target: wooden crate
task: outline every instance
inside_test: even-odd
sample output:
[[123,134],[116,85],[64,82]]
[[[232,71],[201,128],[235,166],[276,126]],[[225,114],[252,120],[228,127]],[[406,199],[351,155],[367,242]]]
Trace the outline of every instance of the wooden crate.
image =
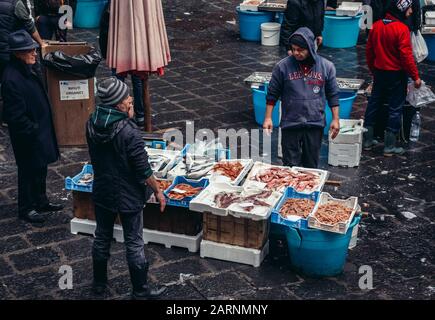
[[[74,217],[81,219],[85,219],[94,221],[96,220],[95,213],[95,207],[93,202],[91,193],[83,192],[73,191],[73,209]],[[121,225],[119,216],[115,219],[115,224]]]
[[163,214],[160,211],[160,206],[157,204],[147,204],[144,210],[144,228],[157,231],[168,232],[176,234],[181,234],[191,236],[195,236],[202,231],[202,214],[200,213],[190,211],[188,208],[175,207],[167,206]]
[[209,241],[254,249],[261,249],[267,241],[270,227],[270,220],[268,219],[259,221],[255,221],[245,218],[236,218],[232,216],[219,216],[209,213],[203,213],[203,239]]

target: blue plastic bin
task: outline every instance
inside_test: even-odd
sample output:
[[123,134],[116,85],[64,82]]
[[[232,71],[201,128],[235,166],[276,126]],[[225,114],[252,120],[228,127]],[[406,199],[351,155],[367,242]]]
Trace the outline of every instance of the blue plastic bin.
[[[253,101],[254,110],[255,118],[256,122],[262,127],[264,122],[266,111],[266,104],[267,86],[263,86],[258,89],[252,89]],[[281,103],[279,100],[275,105],[272,114],[272,121],[274,127],[279,127],[281,119],[280,118],[280,113]]]
[[203,189],[207,187],[209,183],[209,180],[204,178],[198,181],[186,179],[186,178],[181,176],[177,176],[170,187],[165,191],[164,192],[166,199],[167,204],[173,206],[188,208],[189,208],[190,201],[195,197],[187,197],[182,200],[174,200],[169,198],[168,196],[171,190],[177,185],[183,183],[188,184],[196,188],[197,187],[202,187]]
[[283,196],[277,205],[273,210],[271,216],[271,224],[271,231],[273,226],[273,233],[276,234],[285,233],[286,229],[281,227],[275,226],[273,225],[278,225],[290,227],[301,228],[308,228],[308,221],[302,218],[296,221],[292,221],[287,219],[284,219],[279,213],[282,207],[288,199],[312,199],[316,204],[319,198],[320,192],[315,192],[308,194],[299,193],[291,187],[287,187],[285,192]]
[[311,277],[329,277],[336,276],[342,273],[346,259],[349,245],[354,227],[360,222],[360,216],[354,218],[346,234],[345,235],[329,232],[313,229],[308,229],[289,227],[286,233],[291,266],[296,270],[301,273]]
[[[340,92],[339,107],[339,113],[340,119],[350,119],[351,114],[354,101],[355,101],[357,95],[356,93],[352,93],[342,92],[341,94]],[[328,135],[330,126],[332,121],[332,113],[330,108],[327,102],[326,103],[325,109],[326,121],[326,125],[324,131],[324,135]]]
[[423,35],[424,38],[426,42],[428,48],[428,52],[429,54],[426,60],[431,61],[435,61],[435,35]]
[[91,193],[92,191],[92,183],[87,185],[82,185],[77,183],[82,177],[85,174],[93,174],[93,169],[92,165],[88,164],[86,164],[83,168],[81,172],[73,178],[69,177],[68,176],[65,180],[65,188],[66,190],[83,192]]
[[74,26],[78,28],[98,28],[99,26],[102,13],[107,2],[108,1],[81,1],[77,2],[76,10],[74,18]]
[[248,41],[252,41],[261,42],[261,24],[268,22],[274,22],[275,12],[260,11],[256,12],[252,11],[241,11],[239,5],[236,9],[238,15],[239,21],[240,35],[241,39]]
[[343,16],[336,16],[335,11],[327,11],[324,18],[324,29],[322,34],[323,38],[323,44],[325,47],[338,48],[348,48],[353,47],[357,45],[358,38],[360,30],[359,26],[359,22],[362,15],[360,14],[355,17]]

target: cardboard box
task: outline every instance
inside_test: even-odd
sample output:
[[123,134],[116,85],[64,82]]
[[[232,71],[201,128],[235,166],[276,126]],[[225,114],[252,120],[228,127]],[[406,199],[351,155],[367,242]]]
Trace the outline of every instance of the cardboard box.
[[[94,78],[88,79],[82,79],[78,77],[66,74],[52,69],[46,68],[46,74],[48,90],[48,95],[51,103],[53,118],[58,144],[62,147],[87,146],[85,125],[90,115],[95,110]],[[61,51],[68,55],[86,54],[91,50],[91,46],[84,42],[49,42],[48,46],[42,49],[42,56],[55,51]]]

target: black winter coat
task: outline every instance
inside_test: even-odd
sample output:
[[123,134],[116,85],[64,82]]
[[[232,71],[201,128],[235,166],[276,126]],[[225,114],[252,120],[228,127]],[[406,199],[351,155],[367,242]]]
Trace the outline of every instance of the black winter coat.
[[323,0],[288,0],[287,4],[287,8],[284,15],[284,20],[282,25],[280,38],[281,45],[286,46],[289,50],[288,40],[291,34],[293,34],[299,27],[307,27],[314,33],[315,37],[321,36],[324,26],[325,5]]
[[113,212],[124,214],[141,212],[146,202],[147,195],[146,180],[152,175],[152,171],[148,161],[148,157],[142,137],[139,129],[132,120],[126,119],[115,123],[106,130],[102,130],[94,126],[92,119],[87,122],[87,138],[90,156],[94,171],[93,194],[93,199],[95,204]]
[[109,1],[106,5],[103,11],[100,22],[99,43],[101,53],[103,58],[106,59],[107,57],[107,53],[108,37],[110,21],[110,11],[111,1]]
[[[35,17],[41,16],[44,15],[59,15],[59,9],[62,4],[71,6],[74,13],[76,10],[76,4],[77,0],[60,0],[56,1],[50,0],[34,0],[34,9]],[[50,2],[54,4],[57,4],[55,5],[50,5]]]
[[17,165],[28,168],[40,168],[57,161],[59,158],[59,151],[54,128],[50,103],[41,81],[36,75],[30,66],[12,57],[10,62],[4,70],[2,81],[2,95],[4,103],[3,118],[8,125],[12,145]]

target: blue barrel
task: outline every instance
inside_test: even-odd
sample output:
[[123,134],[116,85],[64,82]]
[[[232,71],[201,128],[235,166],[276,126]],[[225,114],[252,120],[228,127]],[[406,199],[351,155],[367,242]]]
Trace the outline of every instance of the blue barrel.
[[74,23],[75,27],[80,28],[98,28],[100,23],[101,16],[107,1],[104,0],[100,1],[85,1],[82,0],[78,1],[74,18]]
[[336,16],[334,12],[327,11],[324,18],[324,29],[322,34],[323,38],[323,44],[325,47],[338,48],[348,48],[353,47],[357,45],[358,38],[360,30],[359,26],[359,22],[362,15],[360,14],[355,17],[343,16]]
[[425,59],[431,61],[435,61],[435,35],[423,35],[424,38],[426,42],[428,49],[428,57]]
[[354,227],[360,222],[359,216],[354,219],[345,235],[329,232],[313,229],[297,229],[289,226],[286,234],[291,266],[301,273],[311,277],[327,277],[336,276],[342,273],[346,259],[349,245]]
[[[350,119],[353,105],[357,95],[356,93],[350,93],[342,92],[341,94],[340,92],[339,105],[339,115],[340,119]],[[324,135],[328,135],[330,126],[332,121],[332,113],[330,108],[327,102],[326,103],[325,109],[326,121],[326,125],[324,131]]]
[[[253,102],[255,118],[256,122],[261,126],[263,125],[265,117],[266,111],[266,103],[267,87],[265,86],[258,89],[252,89],[253,98]],[[281,103],[279,100],[275,105],[272,114],[272,121],[274,127],[279,127],[280,123],[280,111]]]
[[236,9],[238,15],[239,21],[240,35],[241,39],[248,41],[252,41],[261,42],[261,24],[268,22],[274,22],[275,12],[259,11],[258,12],[252,11],[241,11],[239,5]]

